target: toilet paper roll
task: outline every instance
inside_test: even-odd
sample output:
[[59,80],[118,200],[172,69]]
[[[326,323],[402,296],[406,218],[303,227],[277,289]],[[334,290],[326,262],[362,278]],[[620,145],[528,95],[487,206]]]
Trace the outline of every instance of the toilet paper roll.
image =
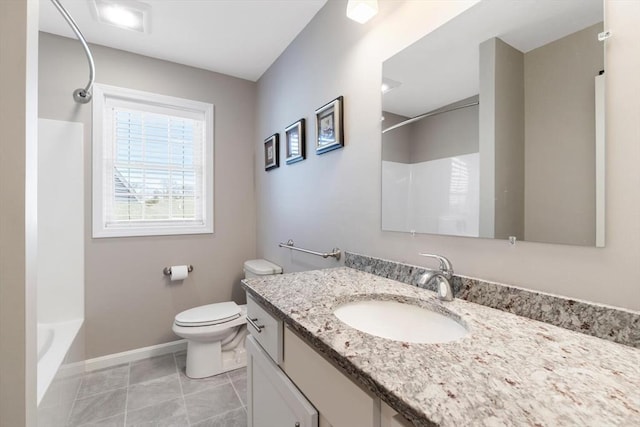
[[186,265],[179,265],[175,266],[171,266],[171,272],[170,279],[171,281],[175,281],[184,280],[188,275],[188,266]]

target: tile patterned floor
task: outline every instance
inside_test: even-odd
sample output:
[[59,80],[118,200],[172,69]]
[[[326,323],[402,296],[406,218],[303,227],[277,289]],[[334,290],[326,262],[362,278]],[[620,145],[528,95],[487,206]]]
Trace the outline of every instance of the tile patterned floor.
[[88,373],[77,377],[55,380],[39,406],[38,427],[120,427],[129,426],[178,427],[247,427],[246,402],[246,369],[241,369],[197,381],[185,376],[186,352],[178,352]]

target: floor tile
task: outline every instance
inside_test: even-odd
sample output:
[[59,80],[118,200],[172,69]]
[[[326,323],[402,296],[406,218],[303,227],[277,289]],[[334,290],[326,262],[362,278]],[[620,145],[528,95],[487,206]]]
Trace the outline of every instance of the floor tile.
[[57,406],[39,407],[37,413],[37,427],[58,427],[65,426],[73,403],[73,401]]
[[247,427],[246,407],[246,367],[204,379],[190,379],[185,374],[186,356],[184,352],[160,356],[89,373],[79,377],[54,382],[50,388],[50,396],[46,396],[38,412],[38,427],[122,427],[126,426],[185,427],[197,423],[201,427]]
[[247,405],[247,386],[246,369],[239,370],[233,371],[229,374],[232,384],[243,404],[243,405]]
[[77,427],[123,427],[125,420],[125,414],[123,413],[118,415],[110,417],[100,420],[91,422],[87,424],[84,424]]
[[150,421],[132,424],[127,424],[127,427],[186,427],[190,425],[186,414],[182,414],[158,421]]
[[243,407],[235,410],[219,415],[196,424],[192,424],[192,427],[247,427],[248,422],[247,418],[247,414]]
[[188,418],[191,423],[196,423],[230,411],[242,407],[242,403],[237,396],[231,384],[225,384],[214,388],[197,393],[191,394],[184,397],[187,409]]
[[227,372],[227,375],[231,378],[242,377],[246,378],[247,372],[247,368],[245,367],[237,369]]
[[184,370],[186,367],[186,352],[179,352],[174,354],[175,360],[179,371],[180,370]]
[[173,354],[166,354],[168,355],[159,356],[131,363],[129,383],[131,385],[155,379],[176,373],[176,363]]
[[89,397],[76,400],[73,406],[70,417],[69,423],[73,426],[89,423],[106,418],[125,411],[126,396],[127,390],[123,388],[118,390],[97,394]]
[[153,380],[141,383],[135,384],[129,387],[127,399],[127,411],[131,411],[153,405],[157,403],[180,398],[182,393],[180,384],[179,375],[176,373],[171,375],[166,376]]
[[187,415],[182,397],[169,401],[163,402],[137,410],[127,412],[126,421],[126,426],[152,426],[156,427],[163,426],[178,426],[183,427],[188,425]]
[[126,387],[129,375],[129,364],[125,365],[119,365],[114,367],[91,372],[82,376],[82,381],[80,384],[80,389],[78,392],[78,399],[96,394],[114,390],[121,388]]
[[82,375],[77,375],[67,378],[57,378],[52,382],[39,405],[37,414],[39,427],[58,427],[66,425],[70,413],[78,392],[82,379]]
[[186,352],[184,355],[176,354],[176,361],[180,375],[180,379],[184,395],[192,394],[216,387],[230,382],[229,378],[226,374],[222,374],[201,379],[192,379],[186,376]]
[[59,379],[56,378],[50,385],[41,402],[38,406],[38,408],[45,408],[55,406],[59,406],[66,403],[73,402],[77,396],[80,385],[82,381],[82,375],[78,375],[70,377]]

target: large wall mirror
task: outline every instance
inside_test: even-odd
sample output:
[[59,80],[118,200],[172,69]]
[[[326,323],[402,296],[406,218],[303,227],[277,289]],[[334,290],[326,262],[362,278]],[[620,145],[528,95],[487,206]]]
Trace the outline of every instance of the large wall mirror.
[[503,239],[604,247],[604,43],[598,39],[603,31],[603,0],[483,0],[383,63],[382,90],[382,230]]

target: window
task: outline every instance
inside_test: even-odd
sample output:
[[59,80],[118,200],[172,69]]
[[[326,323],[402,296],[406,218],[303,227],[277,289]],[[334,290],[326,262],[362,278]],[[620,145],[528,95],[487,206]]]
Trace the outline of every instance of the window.
[[93,101],[93,237],[109,237],[213,233],[213,105],[195,101],[103,85],[94,85]]

